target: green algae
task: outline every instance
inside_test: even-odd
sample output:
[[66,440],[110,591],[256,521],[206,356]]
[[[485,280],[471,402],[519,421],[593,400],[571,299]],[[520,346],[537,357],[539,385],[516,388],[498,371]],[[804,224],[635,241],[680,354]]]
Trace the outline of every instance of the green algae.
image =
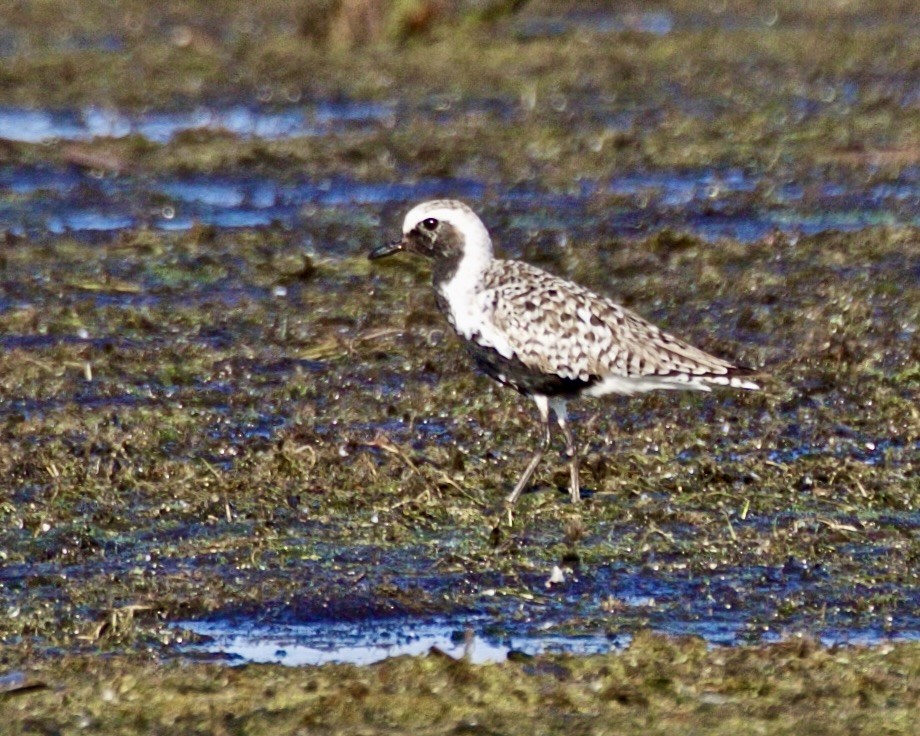
[[[918,697],[916,644],[830,650],[806,640],[728,650],[648,635],[617,599],[600,611],[573,610],[554,630],[640,632],[628,651],[599,658],[542,657],[479,667],[434,656],[361,668],[229,667],[174,660],[189,637],[170,623],[219,611],[292,607],[314,614],[329,602],[377,612],[437,613],[477,607],[477,591],[450,584],[427,587],[410,582],[420,558],[428,574],[501,576],[500,597],[535,606],[532,579],[556,566],[590,569],[608,564],[706,576],[733,567],[780,569],[792,559],[840,584],[775,600],[747,625],[750,641],[761,631],[813,630],[836,609],[854,625],[890,631],[889,619],[916,600],[920,351],[919,232],[883,224],[857,232],[708,243],[676,231],[621,242],[604,234],[603,221],[625,201],[599,193],[587,208],[600,227],[578,247],[546,253],[527,233],[568,216],[510,223],[499,205],[502,189],[524,181],[554,192],[637,168],[752,166],[778,183],[817,169],[878,182],[917,162],[918,128],[904,82],[916,76],[912,4],[775,4],[776,17],[756,4],[737,5],[742,22],[655,34],[576,28],[559,37],[527,38],[515,23],[542,4],[487,22],[449,15],[407,34],[385,24],[366,44],[317,20],[322,3],[69,3],[12,3],[0,9],[0,23],[18,42],[0,66],[0,100],[6,105],[166,110],[234,102],[272,107],[320,99],[393,100],[409,111],[392,123],[297,139],[247,140],[219,131],[190,131],[159,145],[135,135],[64,146],[0,143],[2,165],[72,165],[136,175],[270,172],[281,180],[349,174],[362,181],[469,176],[490,185],[483,212],[501,242],[628,305],[703,346],[765,369],[764,393],[650,397],[581,405],[577,430],[586,450],[583,481],[595,492],[580,509],[564,502],[565,468],[549,461],[517,510],[515,527],[495,529],[495,511],[526,458],[534,429],[530,406],[474,374],[434,308],[424,263],[369,265],[360,253],[388,235],[378,223],[338,209],[310,211],[304,232],[356,256],[315,255],[282,228],[230,231],[201,226],[180,235],[139,228],[99,245],[60,235],[26,240],[8,234],[2,258],[0,468],[2,666],[25,671],[35,687],[0,694],[0,707],[12,732],[535,732],[686,733],[911,733]],[[673,3],[673,13],[710,12],[696,3]],[[448,442],[420,429],[427,423],[444,426]],[[460,111],[443,122],[426,105]],[[497,100],[496,112],[464,104]],[[770,192],[751,193],[753,210]]]
[[493,665],[473,665],[433,654],[423,658],[400,658],[363,668],[340,665],[294,669],[265,666],[233,668],[212,664],[157,665],[114,658],[70,657],[30,670],[22,691],[0,695],[0,707],[13,722],[13,734],[35,731],[122,734],[192,732],[238,734],[262,732],[287,733],[575,733],[618,734],[647,733],[728,734],[736,732],[826,734],[841,732],[907,734],[913,731],[912,715],[920,696],[916,645],[867,649],[826,650],[807,640],[739,650],[708,649],[697,639],[674,640],[642,634],[621,654],[586,657],[541,657]]
[[[46,335],[39,344],[9,345],[0,359],[3,392],[12,402],[4,415],[2,471],[17,489],[4,507],[6,564],[48,563],[49,576],[15,576],[3,585],[23,602],[2,625],[5,640],[81,649],[101,621],[125,606],[144,605],[128,630],[89,641],[118,649],[175,640],[164,624],[178,617],[299,597],[327,597],[339,583],[338,566],[324,562],[332,546],[402,551],[421,547],[452,569],[487,569],[513,575],[547,569],[572,555],[588,566],[610,560],[671,570],[753,565],[782,567],[788,559],[806,559],[835,574],[875,584],[874,600],[844,597],[851,612],[877,622],[905,601],[883,584],[915,585],[915,544],[899,520],[917,509],[916,345],[900,333],[919,313],[912,231],[875,231],[754,244],[743,253],[695,243],[667,249],[674,268],[651,264],[617,284],[630,304],[704,344],[714,344],[769,372],[764,393],[717,397],[657,395],[584,406],[577,431],[587,446],[585,481],[597,493],[579,510],[546,489],[565,486],[564,468],[548,462],[537,491],[522,498],[515,527],[492,535],[493,511],[522,463],[535,425],[529,405],[470,372],[459,343],[445,338],[421,270],[401,262],[370,271],[364,257],[315,260],[308,277],[291,282],[289,263],[303,258],[281,231],[247,232],[158,236],[156,250],[133,248],[149,234],[126,235],[114,249],[68,240],[20,244],[6,259],[7,282],[27,279],[38,285],[20,307],[0,313],[3,334]],[[373,591],[382,605],[430,612],[474,604],[475,592],[456,591],[442,598],[384,583]],[[381,428],[388,417],[410,425],[435,418],[449,427],[451,442],[402,442]],[[882,442],[891,448],[875,462],[838,458],[834,448]],[[842,549],[870,542],[875,555],[855,562]],[[572,263],[587,284],[604,289],[603,277]],[[616,247],[653,253],[666,240]],[[108,279],[127,262],[131,286]],[[858,275],[840,279],[841,263],[859,262]],[[674,283],[674,272],[705,273],[705,278]],[[311,580],[289,574],[312,559]],[[786,613],[803,613],[821,601],[795,603]],[[738,343],[739,330],[762,339]],[[780,284],[788,306],[775,307]],[[215,288],[215,269],[230,298]]]

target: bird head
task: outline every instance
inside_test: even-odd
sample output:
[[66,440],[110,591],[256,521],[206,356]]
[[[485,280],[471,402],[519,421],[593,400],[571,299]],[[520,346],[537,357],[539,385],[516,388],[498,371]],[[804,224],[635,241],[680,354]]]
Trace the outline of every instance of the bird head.
[[403,221],[402,238],[374,249],[369,255],[370,259],[382,258],[404,251],[436,259],[459,260],[468,255],[476,255],[491,259],[492,245],[488,232],[479,217],[464,203],[454,200],[433,200],[419,204],[409,211]]

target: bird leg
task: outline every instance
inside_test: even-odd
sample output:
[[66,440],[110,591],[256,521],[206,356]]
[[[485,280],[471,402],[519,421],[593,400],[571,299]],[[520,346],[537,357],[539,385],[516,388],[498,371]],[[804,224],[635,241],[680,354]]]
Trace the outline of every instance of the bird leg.
[[552,400],[550,404],[556,416],[557,422],[564,436],[565,442],[565,455],[569,458],[570,472],[570,495],[572,503],[580,503],[579,460],[577,448],[572,430],[568,423],[567,417],[566,404],[564,400],[557,398]]
[[573,503],[579,503],[581,499],[580,493],[579,470],[579,458],[572,431],[566,422],[560,419],[558,423],[562,429],[565,439],[566,445],[565,454],[569,458],[570,470],[570,496]]
[[539,412],[543,430],[543,436],[541,444],[531,459],[528,465],[513,490],[506,499],[506,506],[510,509],[517,501],[522,492],[527,485],[541,460],[551,443],[551,435],[549,419],[549,403],[547,397],[538,395],[533,396]]

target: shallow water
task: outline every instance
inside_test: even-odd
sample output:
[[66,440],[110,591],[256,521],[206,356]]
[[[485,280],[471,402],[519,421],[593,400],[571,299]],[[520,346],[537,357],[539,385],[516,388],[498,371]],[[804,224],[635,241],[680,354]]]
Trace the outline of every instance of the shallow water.
[[86,107],[74,110],[47,111],[24,108],[0,108],[0,139],[29,143],[45,143],[58,141],[86,141],[98,138],[118,138],[137,136],[155,143],[167,143],[180,134],[189,131],[217,131],[245,138],[274,139],[322,135],[363,126],[392,124],[396,106],[391,103],[357,102],[341,103],[328,101],[309,106],[301,105],[276,111],[260,110],[240,105],[223,108],[203,107],[189,112],[125,113],[100,107]]
[[[92,160],[79,166],[0,166],[0,230],[36,238],[47,232],[110,238],[123,229],[147,227],[168,231],[186,230],[199,223],[225,228],[261,227],[275,223],[302,230],[305,207],[340,213],[345,222],[357,212],[375,217],[391,216],[413,201],[443,196],[459,197],[481,207],[499,195],[510,212],[525,217],[534,210],[553,211],[558,221],[541,222],[544,230],[568,232],[572,238],[597,229],[613,237],[630,237],[668,229],[690,233],[709,241],[727,237],[749,243],[779,232],[804,235],[833,230],[849,231],[879,225],[917,225],[920,221],[920,168],[912,163],[884,176],[827,166],[807,172],[710,167],[663,170],[623,170],[605,179],[586,178],[571,182],[567,191],[553,191],[525,182],[497,190],[494,181],[469,178],[358,179],[345,172],[336,177],[285,179],[267,176],[214,174],[151,176],[141,173],[92,170]],[[0,141],[54,145],[134,136],[160,146],[191,130],[218,133],[237,138],[269,141],[377,132],[427,118],[449,128],[474,115],[504,126],[533,115],[524,99],[430,98],[408,106],[405,102],[324,101],[268,106],[207,106],[190,111],[125,113],[97,107],[53,111],[10,107],[0,108]],[[661,108],[638,109],[635,103],[586,95],[564,100],[565,113],[608,132],[656,125]],[[677,93],[667,104],[692,108],[688,114],[706,119],[725,103],[717,98],[691,98]],[[814,106],[830,117],[844,117],[848,109],[805,98],[783,101],[792,114],[803,116]],[[892,90],[912,105],[920,90],[905,80],[890,80]],[[343,253],[341,243],[320,243],[317,247],[332,254]],[[539,104],[551,108],[562,103],[551,96]]]
[[[504,595],[501,589],[484,587],[478,592],[482,610],[454,614],[376,617],[363,614],[359,605],[351,616],[345,604],[336,616],[296,621],[289,615],[273,622],[268,611],[255,616],[215,616],[205,620],[176,622],[176,627],[198,635],[194,643],[183,647],[187,654],[221,654],[234,663],[269,662],[296,665],[336,662],[368,664],[394,656],[427,654],[432,648],[455,658],[464,657],[475,663],[504,661],[510,655],[534,655],[547,652],[579,654],[605,653],[626,647],[631,638],[630,631],[639,626],[675,636],[696,635],[715,646],[773,642],[804,635],[828,645],[877,644],[886,641],[920,639],[920,591],[906,595],[897,613],[881,625],[864,621],[854,612],[845,581],[821,569],[790,561],[783,569],[755,568],[718,570],[709,575],[676,574],[655,570],[631,570],[616,566],[601,566],[582,573],[567,570],[558,584],[532,576],[530,594]],[[779,613],[791,601],[822,598],[826,605],[820,622],[810,615]],[[459,581],[429,577],[424,584],[435,590]]]
[[[475,632],[495,627],[487,619],[471,616],[437,620],[399,620],[345,624],[335,621],[298,625],[262,625],[239,621],[201,622],[192,621],[178,622],[175,626],[202,638],[200,643],[184,646],[184,652],[193,657],[205,654],[225,657],[230,664],[271,663],[295,666],[341,663],[368,665],[393,657],[429,655],[435,652],[476,664],[503,662],[510,657],[557,653],[583,655],[608,653],[626,648],[632,638],[629,634],[613,635],[602,633],[571,635],[493,635]],[[920,641],[920,632],[912,631],[899,635],[880,629],[827,628],[818,634],[817,640],[826,646],[872,646],[888,641]],[[674,626],[662,630],[675,636],[690,635],[701,636],[713,645],[739,644],[734,626],[713,624],[688,627]],[[783,641],[800,633],[792,632],[784,634],[764,634],[763,643]]]
[[[288,181],[222,175],[169,178],[98,175],[74,168],[63,169],[10,167],[0,170],[0,230],[27,237],[66,233],[86,237],[113,236],[122,230],[146,227],[168,231],[187,230],[199,223],[224,228],[249,228],[277,224],[295,230],[304,230],[304,208],[320,208],[345,222],[357,212],[377,218],[390,217],[409,203],[437,197],[457,197],[481,207],[489,196],[487,183],[466,179],[424,179],[412,182],[365,182],[344,176],[333,179]],[[709,241],[725,238],[751,243],[777,232],[808,235],[833,230],[850,231],[878,225],[913,226],[920,224],[920,168],[904,168],[897,178],[881,182],[834,181],[816,173],[814,182],[772,182],[770,174],[708,169],[625,173],[606,181],[581,181],[578,193],[559,194],[536,187],[519,187],[505,194],[506,207],[524,223],[532,211],[552,211],[553,219],[541,223],[544,233],[576,238],[595,229],[611,237],[629,238],[666,230],[684,232]],[[328,255],[343,255],[355,249],[341,242],[317,242],[316,249]],[[612,195],[618,198],[599,216],[596,205]]]
[[489,618],[470,616],[451,619],[419,620],[397,619],[353,624],[331,621],[297,625],[252,625],[245,622],[178,622],[176,626],[204,638],[204,642],[186,647],[186,654],[225,655],[232,664],[273,662],[290,666],[319,665],[335,662],[368,665],[391,657],[427,655],[434,649],[455,659],[464,658],[475,664],[505,661],[510,653],[533,655],[550,652],[584,654],[603,653],[623,648],[630,637],[609,637],[603,634],[573,637],[557,636],[500,636],[473,633],[490,626]]

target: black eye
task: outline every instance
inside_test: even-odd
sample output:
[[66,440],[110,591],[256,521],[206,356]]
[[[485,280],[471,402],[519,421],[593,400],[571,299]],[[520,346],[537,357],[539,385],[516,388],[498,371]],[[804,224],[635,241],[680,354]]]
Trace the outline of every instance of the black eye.
[[423,228],[429,231],[433,231],[437,228],[438,224],[438,220],[434,218],[426,218],[421,224]]

